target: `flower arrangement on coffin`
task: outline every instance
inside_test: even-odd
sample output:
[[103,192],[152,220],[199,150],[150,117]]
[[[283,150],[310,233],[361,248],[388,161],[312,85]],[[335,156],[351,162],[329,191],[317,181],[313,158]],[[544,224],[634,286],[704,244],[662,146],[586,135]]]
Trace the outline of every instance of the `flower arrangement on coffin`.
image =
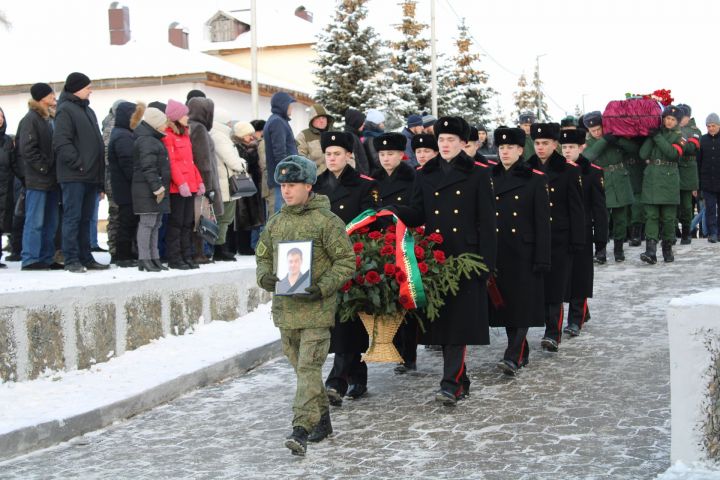
[[[371,339],[370,348],[363,357],[363,361],[378,361],[401,362],[402,359],[392,343],[394,335],[407,314],[416,316],[420,321],[421,329],[423,320],[433,321],[437,319],[447,296],[457,294],[461,278],[488,272],[479,255],[466,253],[453,257],[447,257],[441,247],[444,238],[436,232],[425,236],[424,228],[409,229],[389,210],[374,211],[369,209],[349,223],[346,229],[351,239],[356,256],[356,275],[340,289],[338,311],[341,321],[350,321],[359,316]],[[395,224],[379,230],[372,230],[368,227],[382,217],[392,217]]]
[[649,94],[640,94],[626,93],[625,95],[626,99],[636,98],[649,99],[654,100],[662,104],[662,106],[666,107],[672,104],[675,100],[671,94],[671,90],[665,89],[659,89]]

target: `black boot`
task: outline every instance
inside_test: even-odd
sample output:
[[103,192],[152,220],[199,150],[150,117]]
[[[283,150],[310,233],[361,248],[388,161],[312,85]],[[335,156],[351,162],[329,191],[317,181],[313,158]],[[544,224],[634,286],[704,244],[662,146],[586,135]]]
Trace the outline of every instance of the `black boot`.
[[285,446],[291,450],[293,455],[305,456],[307,444],[308,436],[308,432],[302,427],[296,426],[288,437],[286,437]]
[[636,247],[641,245],[641,224],[633,224],[631,227],[631,231],[629,245]]
[[594,262],[601,265],[605,264],[607,260],[606,247],[601,247],[603,248],[596,248],[596,252],[594,258]]
[[657,240],[646,239],[646,251],[640,254],[641,261],[651,264],[656,264],[657,262],[656,252],[657,252]]
[[139,272],[140,271],[155,272],[159,272],[162,270],[156,266],[152,261],[153,260],[139,260],[138,265]]
[[625,258],[623,250],[623,245],[624,241],[622,240],[614,240],[614,254],[615,262],[621,262],[625,261]]
[[668,263],[674,261],[674,255],[672,249],[672,241],[663,241],[662,244],[662,251],[664,262]]
[[215,245],[214,250],[213,259],[216,261],[236,261],[235,255],[234,257],[230,252],[226,250],[225,244],[221,245]]
[[679,243],[682,245],[687,245],[691,244],[691,238],[690,225],[684,224],[682,226],[681,242]]
[[319,442],[328,437],[333,431],[329,410],[322,415],[318,424],[314,428],[308,437],[308,442]]
[[163,265],[163,264],[160,259],[152,259],[152,263],[161,270],[165,271],[169,270],[169,268]]

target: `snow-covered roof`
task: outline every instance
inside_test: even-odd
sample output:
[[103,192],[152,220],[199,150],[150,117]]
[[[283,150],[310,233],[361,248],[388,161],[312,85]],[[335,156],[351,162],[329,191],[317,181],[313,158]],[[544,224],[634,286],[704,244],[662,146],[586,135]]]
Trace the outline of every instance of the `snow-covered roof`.
[[[323,27],[315,22],[309,22],[295,15],[295,8],[286,2],[282,2],[278,5],[273,2],[257,2],[257,39],[258,47],[289,46],[293,45],[314,44],[317,40],[317,35]],[[250,48],[251,34],[249,31],[238,36],[235,40],[226,42],[211,42],[206,34],[202,42],[198,43],[196,48],[202,51],[211,51],[231,49],[245,49]],[[219,11],[208,20],[208,22],[220,14],[224,14],[253,27],[249,8],[239,10]]]
[[[67,75],[72,71],[81,71],[94,80],[103,80],[163,77],[191,74],[212,73],[233,79],[250,82],[251,78],[250,70],[204,53],[177,48],[168,43],[152,44],[143,44],[131,42],[125,45],[117,46],[102,44],[85,44],[78,50],[78,55],[71,58],[65,55],[52,54],[47,48],[35,52],[27,48],[6,48],[4,59],[8,65],[15,65],[19,68],[5,69],[0,77],[0,86],[26,85],[41,81],[52,83],[63,83]],[[276,79],[267,75],[259,74],[258,81],[261,85],[307,94],[306,89],[298,85]],[[27,61],[35,57],[42,61]]]

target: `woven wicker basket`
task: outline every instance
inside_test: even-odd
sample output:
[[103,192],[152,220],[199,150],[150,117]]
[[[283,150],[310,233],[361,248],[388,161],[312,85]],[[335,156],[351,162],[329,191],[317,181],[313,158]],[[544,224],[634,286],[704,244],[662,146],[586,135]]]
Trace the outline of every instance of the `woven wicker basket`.
[[404,318],[404,314],[400,313],[384,316],[377,316],[364,313],[359,313],[360,318],[370,338],[370,343],[368,351],[362,355],[362,361],[366,362],[389,363],[401,363],[403,360],[393,343],[393,339],[401,324]]

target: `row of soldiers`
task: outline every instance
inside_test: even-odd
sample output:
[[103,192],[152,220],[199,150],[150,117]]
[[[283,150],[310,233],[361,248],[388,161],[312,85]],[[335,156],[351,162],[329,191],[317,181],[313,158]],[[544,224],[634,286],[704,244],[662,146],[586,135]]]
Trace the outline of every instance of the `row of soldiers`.
[[[412,147],[420,165],[415,169],[403,160],[407,138],[397,133],[387,133],[372,139],[381,166],[368,177],[352,168],[353,137],[343,132],[322,132],[321,143],[327,169],[318,175],[313,163],[302,157],[292,157],[280,163],[275,173],[286,200],[295,201],[290,191],[297,182],[307,184],[307,209],[319,199],[327,198],[330,211],[346,224],[366,209],[390,209],[409,227],[425,226],[426,231],[442,234],[445,254],[452,256],[468,252],[482,255],[490,273],[462,279],[457,295],[447,298],[438,319],[421,329],[410,321],[403,325],[397,339],[404,361],[397,373],[415,368],[417,344],[442,346],[443,374],[434,400],[451,407],[471,393],[465,360],[467,345],[489,345],[489,326],[505,327],[508,345],[497,365],[502,372],[512,376],[529,363],[528,328],[544,327],[541,349],[557,353],[564,332],[576,337],[590,317],[587,299],[593,295],[593,245],[604,246],[608,240],[608,204],[606,171],[620,171],[619,165],[604,170],[581,153],[589,149],[596,158],[609,155],[624,141],[602,134],[601,116],[589,113],[583,120],[587,130],[555,123],[531,123],[528,136],[523,128],[500,127],[493,133],[499,161],[487,160],[472,147],[472,127],[461,117],[442,117],[436,122],[433,133],[413,136]],[[312,318],[326,318],[318,311],[309,316],[302,308],[309,301],[323,301],[336,295],[320,277],[307,291],[309,298],[274,297],[274,320],[286,337],[282,343],[298,375],[293,432],[285,444],[295,453],[304,454],[306,441],[320,441],[332,433],[329,405],[341,406],[344,398],[357,400],[367,393],[367,367],[360,356],[368,347],[368,337],[359,320],[342,323],[336,317],[327,342],[304,340],[292,330],[312,327]],[[657,216],[666,213],[666,207],[654,197],[662,187],[652,180],[663,173],[674,151],[679,156],[679,138],[669,117],[677,121],[678,107],[672,107],[663,112],[663,127],[639,147],[641,158],[652,158],[645,169],[644,194],[648,248],[657,236]],[[272,217],[258,247],[258,283],[272,292],[278,279],[273,273],[275,233],[301,235],[300,230],[283,226],[283,215],[301,216],[305,210],[290,207]],[[335,353],[332,369],[323,384],[319,373],[327,351]],[[564,316],[564,302],[570,303],[566,327]],[[310,224],[298,219],[304,231]],[[342,284],[339,273],[332,284]],[[344,249],[334,246],[336,254]]]

